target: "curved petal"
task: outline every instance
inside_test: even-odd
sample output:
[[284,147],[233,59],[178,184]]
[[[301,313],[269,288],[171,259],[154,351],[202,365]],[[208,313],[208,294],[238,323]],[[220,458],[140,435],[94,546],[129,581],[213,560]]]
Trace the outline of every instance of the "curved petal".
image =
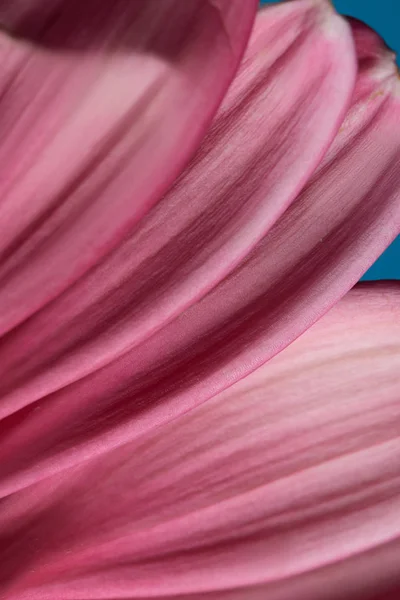
[[140,219],[162,196],[186,164],[200,142],[234,75],[248,39],[257,4],[256,0],[162,0],[105,0],[14,1],[10,2],[0,1],[0,20],[7,29],[1,31],[0,128],[0,333],[5,333],[61,293],[122,241]]
[[[138,411],[134,403],[124,402],[128,415],[121,415],[118,396],[130,393],[132,377],[141,369],[142,344],[180,313],[197,302],[237,267],[292,201],[314,169],[339,126],[353,87],[354,67],[354,49],[348,25],[324,3],[302,0],[273,7],[260,13],[250,47],[238,76],[203,146],[184,175],[135,232],[116,252],[56,301],[4,337],[0,346],[0,361],[5,372],[2,383],[3,393],[0,409],[4,431],[13,435],[6,440],[14,447],[13,436],[23,422],[25,446],[17,457],[7,463],[6,470],[15,473],[25,461],[25,451],[36,463],[44,449],[35,441],[35,452],[28,449],[39,431],[32,422],[41,401],[46,403],[47,424],[56,435],[64,435],[53,419],[61,418],[64,425],[78,418],[79,426],[91,420],[90,430],[95,434],[98,426],[92,412],[108,404],[106,421],[111,424],[117,410],[121,423]],[[150,372],[164,354],[155,338],[157,356],[150,361]],[[159,390],[152,392],[154,400],[140,400],[141,406],[160,403]],[[102,367],[120,370],[104,382]],[[46,423],[41,418],[40,439],[49,441],[42,433]],[[170,417],[168,406],[166,416],[156,417],[153,424]],[[145,384],[160,377],[149,372]],[[50,453],[61,444],[52,438]],[[137,420],[139,430],[148,426]],[[86,376],[100,381],[100,387]],[[190,376],[191,367],[183,372]]]
[[400,583],[400,572],[395,569],[400,539],[400,284],[360,285],[298,340],[263,367],[208,402],[144,438],[18,492],[3,500],[0,512],[0,531],[5,549],[10,538],[14,541],[0,563],[0,571],[8,598],[23,600],[118,598],[227,598],[254,598],[323,600],[335,585],[335,598],[357,598],[357,589],[377,593]]

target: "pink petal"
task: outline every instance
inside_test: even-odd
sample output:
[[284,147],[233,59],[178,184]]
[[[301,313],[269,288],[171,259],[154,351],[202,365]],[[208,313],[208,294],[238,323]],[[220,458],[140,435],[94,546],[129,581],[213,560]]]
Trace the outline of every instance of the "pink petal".
[[[93,434],[97,435],[107,422],[117,435],[118,443],[170,417],[181,405],[178,397],[175,409],[167,406],[163,415],[143,414],[144,420],[136,419],[135,430],[121,434],[115,429],[138,415],[138,407],[159,407],[167,392],[164,382],[157,383],[165,367],[157,374],[158,363],[167,361],[166,379],[181,385],[174,372],[182,359],[174,356],[174,341],[158,342],[173,331],[185,342],[184,352],[190,359],[190,347],[196,352],[196,338],[203,336],[202,323],[190,322],[186,332],[186,316],[162,334],[161,328],[186,309],[196,303],[231,272],[256,245],[294,198],[314,169],[339,126],[352,90],[354,74],[354,52],[348,25],[324,3],[302,0],[270,8],[260,14],[250,47],[239,74],[205,143],[185,174],[170,192],[117,251],[57,300],[3,338],[0,357],[4,370],[2,403],[3,431],[8,432],[2,447],[9,459],[3,468],[13,475],[34,461],[41,470],[40,461],[53,457],[56,448],[68,450],[59,436],[67,435],[75,450]],[[184,368],[183,376],[196,377],[197,364]],[[247,286],[247,282],[232,295],[246,299]],[[226,313],[207,310],[207,314],[223,321]],[[67,425],[79,439],[72,439],[63,428]],[[96,441],[96,448],[86,444],[85,452],[100,451]],[[155,348],[155,354],[143,348],[143,341]],[[125,399],[133,393],[138,397],[138,402]],[[60,468],[59,457],[51,467]],[[157,330],[162,337],[150,339]],[[42,435],[48,427],[51,433],[50,437]],[[184,399],[182,409],[188,408],[188,401]]]
[[400,583],[398,564],[400,532],[400,284],[364,284],[352,291],[318,323],[277,357],[228,390],[184,416],[136,441],[11,495],[1,503],[0,530],[3,540],[14,539],[0,563],[7,598],[29,599],[172,598],[239,599],[312,600],[366,598]]
[[16,35],[1,32],[0,127],[1,142],[0,157],[0,333],[7,332],[66,289],[123,240],[139,220],[164,194],[196,149],[233,77],[245,47],[257,6],[257,0],[162,0],[86,0],[30,1],[0,2],[0,21]]

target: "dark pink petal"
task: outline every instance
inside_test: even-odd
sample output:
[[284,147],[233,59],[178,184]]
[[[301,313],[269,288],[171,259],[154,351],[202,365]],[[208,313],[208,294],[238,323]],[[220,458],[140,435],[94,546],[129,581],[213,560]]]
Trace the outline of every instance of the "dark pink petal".
[[84,0],[33,1],[15,0],[11,3],[1,0],[0,21],[6,29],[1,31],[0,44],[1,75],[0,80],[0,333],[5,333],[58,295],[96,264],[131,232],[138,221],[162,196],[186,164],[201,140],[233,77],[246,45],[257,6],[257,0]]
[[[222,325],[231,306],[224,307],[224,279],[238,267],[285,210],[310,176],[340,125],[353,88],[356,61],[349,26],[324,2],[301,0],[274,7],[260,13],[253,38],[239,74],[205,142],[183,177],[126,241],[115,252],[51,304],[2,338],[0,360],[4,370],[2,403],[3,451],[9,458],[2,469],[16,475],[35,461],[39,471],[42,461],[87,442],[85,452],[99,451],[98,442],[90,448],[90,437],[110,428],[121,442],[199,401],[198,392],[189,390],[189,400],[178,398],[180,389],[198,381],[202,361],[196,359],[199,341],[205,336],[212,341],[200,319],[183,316],[179,321],[170,322],[186,309],[203,312],[202,304],[195,305],[214,288],[220,307],[207,309],[205,315],[215,321],[211,328]],[[250,285],[245,281],[230,294],[233,302],[252,300]],[[3,288],[3,303],[10,304],[9,290]],[[160,407],[164,414],[144,414],[149,409]],[[129,428],[122,435],[119,428],[126,423]],[[59,456],[51,468],[61,468]],[[162,402],[174,398],[174,407]],[[104,446],[116,442],[103,438]],[[215,366],[221,359],[217,350]],[[130,428],[133,416],[136,430]],[[181,340],[182,350],[175,347]]]
[[0,510],[0,532],[5,550],[0,562],[0,572],[7,598],[24,600],[183,598],[240,599],[304,600],[355,599],[360,591],[380,592],[400,582],[398,566],[400,526],[400,284],[362,285],[354,290],[311,329],[262,368],[198,408],[140,439],[4,498]]

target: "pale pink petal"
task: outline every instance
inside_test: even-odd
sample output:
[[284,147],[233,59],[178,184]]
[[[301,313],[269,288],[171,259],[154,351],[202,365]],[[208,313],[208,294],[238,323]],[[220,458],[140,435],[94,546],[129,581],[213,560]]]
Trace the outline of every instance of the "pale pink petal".
[[[30,462],[48,458],[64,446],[60,438],[72,430],[83,439],[67,442],[77,450],[81,441],[100,431],[95,412],[101,411],[111,429],[136,416],[138,404],[127,399],[132,389],[131,381],[142,368],[142,344],[180,313],[197,302],[234,270],[271,227],[304,185],[339,127],[353,88],[355,69],[354,49],[348,26],[324,1],[300,0],[271,8],[260,13],[251,44],[239,74],[205,142],[183,177],[118,250],[58,299],[3,338],[0,348],[0,360],[4,371],[0,412],[4,431],[2,451],[11,457],[2,468],[14,474]],[[142,408],[159,404],[166,392],[164,384],[157,385],[157,362],[167,359],[163,345],[155,337],[155,353],[139,378],[141,388],[156,385],[139,404]],[[193,321],[185,334],[185,352],[195,346],[192,329]],[[149,418],[155,424],[170,417],[171,410],[168,406],[166,414]],[[2,290],[4,302],[14,311],[7,287]],[[110,376],[99,369],[110,364],[119,371]],[[237,292],[245,300],[248,286],[246,282]],[[206,312],[220,320],[225,320],[225,310],[219,313]],[[179,368],[179,360],[173,360],[166,370]],[[43,407],[47,417],[36,420]],[[140,431],[149,425],[137,420]],[[42,433],[50,427],[52,440]],[[121,411],[121,393],[127,398]],[[182,374],[191,377],[190,365]],[[63,424],[61,428],[55,423],[60,417]],[[202,326],[199,322],[198,336],[202,336]],[[136,395],[143,396],[143,388]]]
[[55,2],[15,0],[0,3],[0,22],[5,26],[0,35],[0,55],[2,71],[0,82],[0,333],[6,332],[57,296],[121,242],[139,220],[162,196],[186,164],[201,140],[234,75],[248,39],[257,5],[257,0],[134,0],[59,0]]
[[333,600],[357,598],[358,591],[380,592],[400,582],[398,567],[400,524],[400,283],[392,284],[366,284],[354,289],[329,313],[286,350],[242,381],[198,408],[136,441],[15,493],[3,500],[0,510],[0,530],[5,550],[0,562],[0,572],[7,598],[23,600],[126,598],[203,598],[266,598],[274,600]]

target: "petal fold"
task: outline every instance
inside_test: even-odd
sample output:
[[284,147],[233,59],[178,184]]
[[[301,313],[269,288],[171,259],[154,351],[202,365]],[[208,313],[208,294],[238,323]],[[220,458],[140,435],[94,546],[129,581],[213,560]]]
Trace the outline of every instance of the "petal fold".
[[[129,427],[116,443],[144,431],[204,399],[191,389],[188,399],[178,397],[186,382],[199,380],[202,359],[197,360],[202,338],[218,345],[219,332],[238,300],[243,302],[243,310],[252,303],[253,293],[246,274],[237,289],[231,287],[250,255],[295,198],[320,161],[340,125],[352,93],[355,74],[354,48],[348,25],[324,2],[298,0],[268,8],[259,14],[251,42],[238,75],[202,147],[182,177],[117,250],[53,302],[4,336],[0,346],[0,360],[4,370],[1,414],[6,435],[3,448],[12,456],[6,467],[10,474],[28,467],[27,461],[49,461],[56,448],[75,452],[88,436],[103,435],[106,422],[115,433],[118,427]],[[9,288],[3,288],[4,298],[11,310],[21,310],[18,304],[10,303]],[[65,435],[73,430],[76,439],[66,442],[54,437]],[[91,453],[98,444],[87,439],[85,451]],[[211,311],[208,298],[218,298]],[[21,436],[26,441],[15,456]],[[43,436],[43,428],[51,430],[50,437]],[[215,342],[207,333],[216,330]],[[218,365],[220,352],[218,348],[214,355]],[[260,276],[258,283],[261,292],[264,285]],[[175,397],[172,407],[167,396]],[[212,390],[220,389],[219,381]]]

